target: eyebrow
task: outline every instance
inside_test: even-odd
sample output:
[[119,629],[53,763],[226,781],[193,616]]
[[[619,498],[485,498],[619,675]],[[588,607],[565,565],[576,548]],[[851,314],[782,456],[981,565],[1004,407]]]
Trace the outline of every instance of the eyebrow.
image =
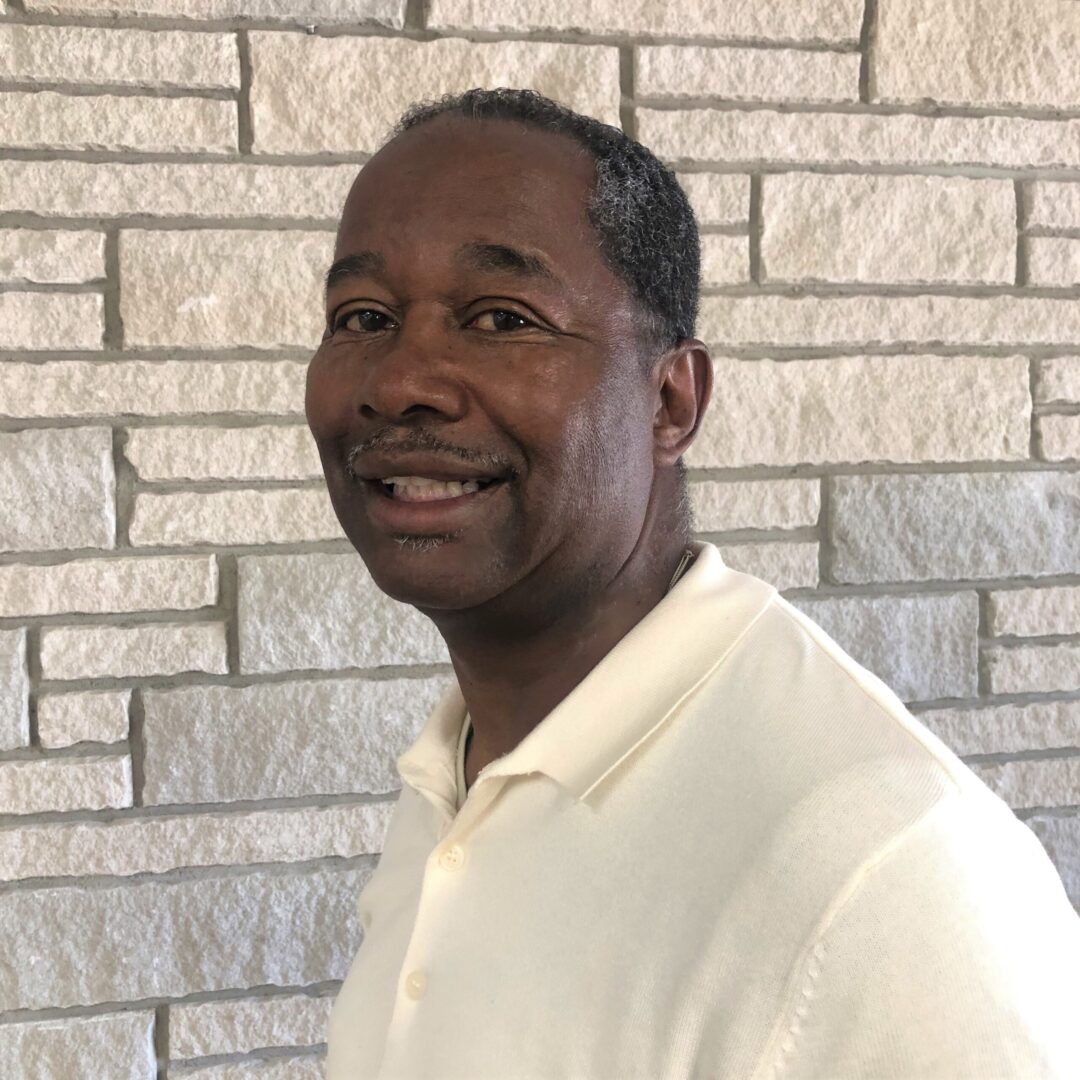
[[516,276],[531,278],[542,278],[553,281],[559,280],[546,262],[538,256],[507,245],[482,243],[470,243],[459,248],[456,254],[456,261],[466,266],[480,271],[499,272],[507,272]]
[[325,285],[326,291],[341,281],[353,277],[367,277],[383,273],[385,266],[384,258],[374,251],[361,251],[361,252],[343,257],[332,264],[325,276]]

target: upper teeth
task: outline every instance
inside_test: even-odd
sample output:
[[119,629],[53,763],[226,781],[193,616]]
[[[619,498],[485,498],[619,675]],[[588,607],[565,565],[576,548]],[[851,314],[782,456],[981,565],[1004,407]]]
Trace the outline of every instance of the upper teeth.
[[415,476],[394,476],[382,479],[384,485],[391,486],[395,497],[422,499],[433,499],[457,497],[480,490],[480,483],[474,480],[460,481],[444,481]]

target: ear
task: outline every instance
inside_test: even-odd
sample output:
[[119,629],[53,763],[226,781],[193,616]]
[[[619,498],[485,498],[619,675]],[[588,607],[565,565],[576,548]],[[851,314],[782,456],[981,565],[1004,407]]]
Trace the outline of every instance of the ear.
[[713,381],[713,364],[706,346],[697,339],[685,339],[661,356],[654,365],[653,374],[658,393],[658,403],[654,419],[654,456],[657,465],[670,466],[687,450],[696,437],[711,396]]

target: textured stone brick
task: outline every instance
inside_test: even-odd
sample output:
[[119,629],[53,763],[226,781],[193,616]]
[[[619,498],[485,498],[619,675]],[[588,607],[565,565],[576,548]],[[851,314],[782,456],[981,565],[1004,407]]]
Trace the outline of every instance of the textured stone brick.
[[55,679],[164,675],[195,671],[223,674],[227,669],[224,625],[219,623],[206,624],[187,623],[183,624],[151,624],[132,627],[90,626],[49,628],[42,631],[41,662],[43,679]]
[[239,616],[241,668],[245,673],[444,662],[449,658],[434,625],[409,606],[394,601],[376,587],[357,553],[241,557],[240,562]]
[[703,481],[691,483],[689,487],[694,514],[695,528],[701,532],[721,532],[742,529],[789,529],[816,525],[820,510],[820,483],[816,480],[777,480],[722,482]]
[[[123,741],[128,738],[130,690],[80,692],[65,694],[45,694],[39,698],[37,711],[38,733],[42,747],[60,748],[84,741],[107,743]],[[50,847],[42,848],[54,857],[56,852]]]
[[818,542],[773,542],[720,546],[722,559],[731,569],[761,578],[781,591],[790,589],[817,586],[819,579]]
[[305,994],[238,999],[172,1006],[169,1018],[170,1053],[173,1059],[248,1052],[259,1048],[313,1045],[326,1041],[327,1026],[333,995],[315,997]]
[[26,632],[24,628],[9,630],[0,630],[0,749],[9,749],[29,745],[29,724],[28,705],[29,683],[26,652]]
[[133,230],[120,234],[122,292],[121,311],[128,346],[316,346],[324,325],[322,276],[332,260],[333,238],[331,232],[211,230],[161,232]]
[[34,93],[9,92],[0,94],[0,146],[51,149],[174,152],[205,151],[230,152],[237,148],[237,110],[234,102],[202,98],[176,98],[117,96],[77,96],[41,91]]
[[1080,184],[1076,183],[1045,181],[1036,181],[1029,185],[1027,224],[1030,227],[1040,227],[1061,229],[1080,228]]
[[325,1054],[306,1054],[298,1057],[276,1057],[263,1061],[253,1061],[197,1068],[175,1073],[177,1080],[325,1080]]
[[637,110],[638,139],[664,159],[747,164],[772,163],[850,165],[989,165],[1003,167],[1076,167],[1080,160],[1080,120],[1051,121],[1012,117],[940,117],[859,113],[792,113],[762,109],[736,110]]
[[1080,7],[1067,0],[1046,0],[1034,6],[1022,0],[951,0],[947,5],[934,0],[886,0],[879,6],[874,54],[874,78],[878,100],[889,102],[933,102],[961,104],[1066,107],[1080,105],[1080,64],[1063,62],[1063,58],[1075,54],[1080,36]]
[[125,217],[130,215],[177,216],[196,218],[233,217],[266,219],[297,218],[325,219],[335,224],[349,187],[359,168],[355,165],[315,165],[311,166],[157,162],[130,164],[65,161],[0,161],[0,183],[6,209],[49,216]]
[[239,86],[239,59],[234,35],[209,33],[193,34],[171,31],[114,30],[72,26],[10,26],[0,27],[0,78],[24,81],[87,83],[100,86],[135,86],[213,88],[235,88]]
[[1036,400],[1041,403],[1062,402],[1080,402],[1080,357],[1069,356],[1049,359],[1042,362],[1041,371],[1036,393]]
[[0,234],[0,280],[10,282],[51,283],[80,283],[104,277],[104,239],[102,233],[90,232],[19,229],[1,229]]
[[129,431],[124,454],[143,480],[258,480],[263,479],[300,480],[321,478],[323,474],[317,449],[307,426],[298,424],[227,428],[209,427],[146,427]]
[[[347,857],[380,852],[394,802],[387,802],[240,813],[197,813],[129,818],[105,822],[35,825],[0,831],[0,881],[42,877],[121,876],[169,871],[177,868],[291,862],[328,857]],[[197,1056],[177,1053],[173,1044],[173,1056]]]
[[715,359],[715,390],[698,437],[686,456],[688,466],[719,467],[870,461],[904,462],[1025,459],[1028,455],[1030,402],[1027,361],[1022,358],[907,356],[872,356],[789,361]]
[[25,0],[26,11],[92,15],[155,15],[178,19],[251,19],[280,21],[293,24],[322,23],[377,24],[400,29],[404,23],[405,0],[292,0],[285,6],[278,0],[187,0],[179,5],[173,0]]
[[270,415],[303,415],[306,362],[259,360],[213,361],[71,361],[34,364],[9,361],[0,364],[0,415],[21,418],[122,416],[179,416],[221,412]]
[[11,1078],[22,1077],[35,1080],[72,1080],[92,1074],[114,1080],[150,1080],[157,1074],[153,1041],[154,1015],[152,1009],[80,1018],[0,1025],[0,1074]]
[[343,538],[343,534],[325,488],[311,489],[236,490],[209,493],[189,492],[138,495],[129,532],[131,543],[136,546],[197,544],[238,545],[300,542]]
[[812,0],[797,4],[762,4],[749,0],[711,0],[705,4],[682,0],[661,4],[646,0],[587,0],[571,5],[551,0],[433,0],[427,25],[442,29],[508,30],[518,32],[525,29],[611,33],[686,35],[773,41],[822,41],[836,44],[858,41],[861,19],[861,5],[855,0]]
[[974,709],[943,709],[920,713],[917,718],[958,755],[1001,753],[1080,747],[1080,701],[1049,701],[1026,705],[1004,705]]
[[0,518],[0,550],[30,551],[90,547],[112,547],[114,542],[114,478],[110,431],[106,428],[29,429],[18,433],[0,434],[0,503],[5,509]]
[[1080,634],[1080,587],[1053,587],[996,591],[991,594],[992,633],[996,635],[1034,636],[1060,634]]
[[763,276],[767,280],[913,283],[928,282],[1013,284],[1016,264],[1015,195],[1011,181],[922,176],[834,175],[791,173],[764,177],[762,202],[764,225],[761,241]]
[[1080,644],[1059,644],[1055,645],[1036,645],[991,649],[986,651],[992,692],[1000,694],[1080,690]]
[[132,805],[131,759],[127,755],[102,757],[69,757],[35,760],[0,761],[0,814],[28,814],[49,811],[90,810],[128,807]]
[[32,350],[57,349],[97,349],[102,346],[103,322],[103,301],[99,293],[0,292],[0,348]]
[[800,598],[794,603],[841,645],[854,659],[882,679],[904,700],[924,700],[975,695],[977,687],[978,598],[974,592],[948,595]]
[[706,234],[701,236],[701,286],[720,286],[745,283],[750,280],[749,268],[749,240],[747,236],[718,234]]
[[[388,793],[401,787],[395,760],[411,743],[446,684],[445,677],[367,680],[355,679],[307,680],[242,687],[190,687],[145,693],[144,805],[303,797],[317,794]],[[299,847],[300,826],[294,827],[291,841]],[[313,830],[312,843],[319,841],[319,832]]]
[[1071,815],[1066,817],[1035,816],[1025,822],[1039,838],[1061,876],[1067,893],[1074,907],[1080,910],[1080,816]]
[[82,888],[68,885],[10,892],[0,897],[0,945],[7,960],[0,971],[0,1009],[32,1009],[161,998],[266,985],[295,987],[343,977],[360,941],[354,902],[369,875],[368,868],[278,870],[172,882],[154,881]]
[[704,173],[680,173],[678,179],[692,206],[699,225],[708,226],[736,225],[746,223],[749,219],[749,177],[738,174]]
[[[323,37],[254,32],[251,36],[253,75],[251,99],[256,152],[269,153],[374,151],[389,134],[400,113],[412,103],[477,86],[515,86],[532,88],[573,108],[613,124],[619,124],[619,62],[616,48],[517,41],[477,44],[454,38],[423,42],[387,37]],[[318,110],[296,105],[307,100],[320,100]],[[364,109],[354,107],[358,92],[363,96]]]
[[832,480],[833,537],[835,548],[833,572],[837,581],[847,582],[949,580],[1080,573],[1080,474],[1024,472],[1001,473],[843,477]]
[[998,763],[973,763],[970,767],[988,786],[1015,810],[1039,807],[1069,806],[1080,803],[1080,756],[1068,758],[1057,758],[1046,760],[1029,760]]
[[1038,423],[1041,434],[1043,457],[1051,461],[1080,460],[1080,415],[1046,415],[1039,418]]
[[858,53],[812,52],[802,50],[663,46],[652,47],[644,46],[636,50],[636,93],[642,97],[661,98],[681,97],[757,101],[849,102],[858,100],[860,57]]
[[1033,237],[1028,240],[1028,284],[1039,286],[1054,286],[1069,287],[1080,283],[1080,239],[1057,237]]
[[126,559],[87,559],[52,565],[0,565],[0,616],[50,615],[65,612],[106,612],[190,609],[215,604],[217,594],[217,568],[211,556]]

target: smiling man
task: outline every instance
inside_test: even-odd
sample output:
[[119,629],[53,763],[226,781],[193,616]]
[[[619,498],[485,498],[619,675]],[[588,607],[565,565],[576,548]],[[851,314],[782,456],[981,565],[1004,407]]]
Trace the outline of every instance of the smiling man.
[[327,281],[326,335],[309,368],[307,412],[338,518],[380,589],[429,616],[447,643],[456,679],[398,764],[403,784],[378,868],[358,901],[366,936],[332,1009],[327,1078],[487,1078],[1062,1077],[1080,1075],[1077,1024],[1080,924],[1038,839],[886,689],[765,583],[726,569],[715,546],[692,541],[682,457],[698,432],[712,389],[711,360],[695,333],[699,246],[692,212],[672,173],[624,134],[525,91],[475,91],[413,110],[360,173],[347,200]]

